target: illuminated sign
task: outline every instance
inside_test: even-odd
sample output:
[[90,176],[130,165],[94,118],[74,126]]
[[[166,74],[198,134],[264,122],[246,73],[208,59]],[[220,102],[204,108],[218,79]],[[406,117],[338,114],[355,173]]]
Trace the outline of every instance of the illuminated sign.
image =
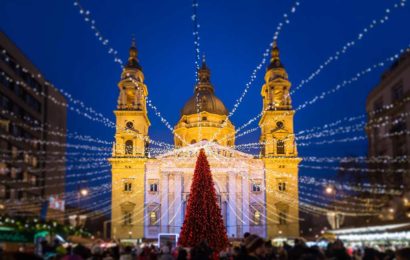
[[58,195],[51,195],[49,198],[49,208],[52,209],[63,211],[65,210],[65,201]]

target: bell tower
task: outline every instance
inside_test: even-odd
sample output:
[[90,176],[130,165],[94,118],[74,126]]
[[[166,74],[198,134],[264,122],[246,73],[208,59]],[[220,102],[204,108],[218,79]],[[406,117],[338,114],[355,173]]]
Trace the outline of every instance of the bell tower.
[[262,88],[261,93],[263,100],[263,114],[259,123],[261,130],[260,142],[261,144],[261,157],[265,164],[266,188],[266,202],[267,230],[268,238],[282,235],[287,236],[299,236],[299,220],[298,175],[298,165],[301,160],[298,156],[295,140],[293,125],[293,120],[295,111],[292,108],[289,90],[291,86],[287,73],[279,57],[279,49],[275,41],[271,53],[271,59],[264,78],[265,82]]
[[144,74],[137,58],[138,52],[133,39],[132,45],[129,50],[129,58],[121,74],[121,78],[118,84],[119,90],[119,94],[117,108],[114,112],[116,119],[116,126],[115,141],[113,145],[112,156],[109,160],[112,167],[112,200],[111,233],[113,238],[142,238],[144,233],[143,227],[144,225],[144,185],[145,165],[148,154],[147,150],[149,141],[148,130],[150,123],[147,113],[146,102],[146,98],[148,94],[147,87],[144,83]]

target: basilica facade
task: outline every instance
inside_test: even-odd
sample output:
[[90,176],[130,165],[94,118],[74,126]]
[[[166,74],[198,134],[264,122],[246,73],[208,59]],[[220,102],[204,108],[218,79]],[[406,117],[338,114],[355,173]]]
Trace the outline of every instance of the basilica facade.
[[174,127],[174,146],[162,154],[152,157],[148,151],[150,122],[147,111],[146,99],[148,95],[148,88],[144,83],[144,75],[137,57],[138,53],[134,43],[130,49],[128,61],[121,75],[117,108],[114,112],[116,117],[116,130],[112,156],[109,160],[112,167],[112,200],[111,233],[113,238],[124,239],[156,239],[160,233],[172,233],[179,234],[184,218],[197,155],[201,148],[205,149],[211,168],[218,201],[229,237],[241,237],[244,232],[256,233],[269,239],[280,236],[294,237],[299,235],[298,179],[298,165],[301,160],[298,156],[294,137],[293,122],[294,111],[292,107],[289,92],[291,85],[286,71],[279,57],[279,50],[275,43],[272,49],[270,62],[265,75],[265,83],[261,89],[263,104],[263,113],[259,123],[261,130],[260,143],[262,148],[258,157],[235,149],[235,127],[228,117],[228,111],[221,100],[216,96],[214,87],[211,82],[210,70],[204,60],[198,72],[198,78],[193,95],[182,108],[180,120]]

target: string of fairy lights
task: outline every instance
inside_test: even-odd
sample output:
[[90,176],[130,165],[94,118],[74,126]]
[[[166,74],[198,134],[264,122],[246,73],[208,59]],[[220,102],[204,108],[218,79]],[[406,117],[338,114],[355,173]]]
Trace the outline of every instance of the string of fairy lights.
[[[309,77],[308,80],[302,80],[302,85],[306,84],[309,81],[319,74],[322,69],[327,66],[330,62],[334,60],[338,60],[339,55],[341,55],[340,52],[345,53],[346,53],[347,49],[355,44],[355,42],[354,41],[350,41],[343,46],[341,51],[337,51],[334,57],[329,58],[324,64],[320,65],[318,70]],[[383,18],[380,19],[380,23],[379,24],[382,24],[389,19],[389,16],[391,12],[389,8],[385,10],[386,14]],[[394,4],[394,9],[397,9],[405,6],[406,1],[404,0]],[[364,35],[363,33],[358,36],[361,40],[370,30],[366,28],[363,29]],[[378,24],[377,20],[372,20],[371,24],[368,28],[372,29]],[[323,94],[325,93],[322,93],[322,95],[316,97],[309,102],[315,103],[318,98],[323,99]],[[299,85],[292,91],[296,91],[296,90],[301,88],[301,85]],[[262,113],[258,115],[254,118],[258,118],[262,116],[264,111]],[[392,59],[396,59],[399,57],[395,55]],[[384,66],[384,62],[381,62],[380,66]],[[295,92],[290,92],[289,95],[294,93]],[[345,82],[342,82],[348,84],[349,81]],[[359,77],[362,73],[359,72]],[[371,67],[370,69],[369,73],[371,71]],[[305,104],[307,103],[303,104],[301,105],[307,105]]]
[[[339,55],[346,53],[347,50],[355,44],[355,41],[350,41],[344,45],[341,50],[336,52],[335,56],[330,57],[324,64],[320,65],[318,70],[311,75],[307,80],[302,80],[302,83],[297,86],[294,91],[289,93],[289,95],[294,93],[295,91],[299,89],[305,84],[311,80],[318,75],[323,68],[327,66],[330,62],[334,60],[338,60]],[[368,28],[373,29],[377,24],[382,24],[389,19],[391,11],[388,7],[385,11],[386,15],[380,19],[380,23],[377,23],[377,20],[372,20],[371,24]],[[405,6],[406,0],[394,4],[394,10]],[[360,40],[370,31],[367,27],[363,29],[363,33],[359,34],[358,39]],[[262,116],[265,111],[261,111],[263,112],[248,121],[253,122],[257,119]],[[317,96],[309,102],[316,102],[317,99],[323,99],[323,93],[320,97]],[[250,133],[258,129],[248,130],[247,133]],[[393,59],[397,59],[399,57],[396,55],[394,55]],[[384,62],[380,62],[380,66],[384,66]],[[364,72],[359,72],[359,77]],[[348,84],[349,81],[345,82],[342,82]],[[370,69],[368,72],[371,72],[371,67]],[[245,133],[240,136],[246,135]],[[236,109],[234,108],[233,112]],[[389,60],[392,61],[392,59]],[[306,104],[301,104],[304,105]]]
[[91,17],[91,13],[90,10],[83,8],[83,7],[78,0],[74,0],[74,6],[78,8],[79,13],[83,18],[85,23],[87,23],[92,31],[93,31],[96,38],[101,44],[107,48],[107,53],[111,55],[113,57],[113,61],[119,64],[123,69],[123,61],[119,58],[118,53],[118,51],[113,48],[110,43],[109,39],[103,36],[103,35],[97,27],[96,25],[96,21]]
[[[173,130],[173,129],[171,125],[165,120],[162,118],[161,117],[161,121],[166,124],[167,128],[169,128],[172,132]],[[157,111],[156,107],[153,107],[153,108],[156,112],[156,114],[160,116],[160,112]],[[194,3],[193,6],[195,9],[198,5]],[[293,13],[295,10],[295,9],[293,6],[292,9]],[[299,5],[298,1],[296,4],[297,5]],[[284,15],[284,17],[287,17],[287,15]],[[196,42],[199,44],[199,41]],[[195,19],[197,18],[195,15]],[[279,26],[278,29],[280,29]],[[274,38],[277,39],[277,37]],[[253,121],[255,121],[254,119]]]
[[[410,44],[404,48],[403,48],[386,58],[379,61],[356,73],[350,78],[341,82],[334,87],[317,95],[310,99],[303,102],[295,109],[296,112],[300,111],[322,100],[329,95],[333,94],[337,92],[341,89],[350,85],[356,82],[363,76],[368,74],[373,71],[377,68],[384,68],[388,63],[392,62],[398,58],[401,54],[410,52]],[[237,133],[242,129],[254,122],[259,118],[265,113],[266,109],[260,113],[238,128]],[[293,111],[287,111],[281,115],[278,116],[277,120],[283,119],[286,116],[294,112]],[[255,143],[251,145],[260,145],[260,143]],[[345,140],[349,142],[349,139]],[[245,144],[244,146],[250,146]],[[356,137],[359,138],[364,138],[362,137]]]
[[[277,40],[285,24],[290,24],[290,18],[296,11],[300,4],[300,1],[295,1],[292,5],[289,12],[283,14],[282,19],[278,24],[271,43],[270,43],[268,48],[266,48],[262,56],[264,56],[260,62],[252,72],[249,81],[245,85],[245,87],[239,98],[235,102],[232,109],[224,120],[220,129],[224,128],[228,124],[229,120],[234,114],[242,102],[256,78],[258,73],[264,66],[268,60],[269,54],[273,45]],[[219,134],[220,130],[218,130],[211,139],[212,140]]]
[[[349,80],[345,81],[334,88],[315,97],[299,106],[296,110],[298,111],[324,98],[328,95],[334,93],[341,88],[350,84],[356,81],[365,74],[370,72],[377,67],[384,67],[386,63],[398,58],[399,55],[405,51],[401,50],[399,54],[393,55],[384,61],[370,67],[360,72],[355,76]],[[68,92],[60,89],[63,94],[67,97],[72,104],[80,106],[82,110],[78,108],[72,107],[67,104],[64,105],[72,111],[83,115],[87,118],[91,120],[100,122],[110,127],[115,127],[115,124],[90,107],[88,107],[82,102],[73,98]],[[79,12],[83,17],[85,22],[89,24],[95,35],[102,44],[108,48],[108,53],[114,57],[114,61],[123,67],[122,61],[117,56],[118,52],[109,45],[109,40],[102,35],[95,25],[95,21],[90,15],[90,11],[82,7],[78,1],[74,1],[74,5],[79,8]],[[332,133],[328,130],[323,130],[321,136],[311,129],[305,130],[305,135],[300,134],[300,140],[309,140],[313,138],[318,138],[330,136],[341,133],[348,133],[359,130],[364,124],[363,121],[352,126],[344,126],[334,129]],[[199,56],[200,52],[199,33],[199,26],[197,14],[197,9],[198,5],[197,1],[193,1],[193,10],[194,14],[192,17],[194,24],[194,40],[196,55],[196,67],[199,68]],[[345,45],[340,51],[336,52],[336,56],[332,58],[327,62],[320,66],[320,71],[315,73],[306,80],[301,83],[294,91],[299,89],[315,77],[328,65],[333,61],[338,59],[341,55],[347,53],[347,50],[356,43],[352,41]],[[229,117],[233,115],[241,103],[252,83],[255,79],[257,73],[266,62],[266,58],[258,65],[251,77],[251,80],[247,83],[244,92],[236,102],[233,109],[229,114],[225,121],[226,122]],[[97,151],[104,156],[100,159],[95,158],[95,161],[103,162],[103,159],[111,149],[85,145],[71,146],[68,144],[64,147]],[[80,141],[93,142],[108,145],[113,143],[89,136],[84,136],[75,132],[64,135],[67,137],[71,137]],[[279,23],[273,38],[273,40],[277,40],[283,26],[290,22],[289,18],[296,10],[300,3],[296,1],[288,15],[286,12],[283,16],[284,22]],[[362,34],[358,36],[357,40],[361,40],[369,31],[379,25],[384,23],[388,20],[393,9],[386,9],[386,15],[378,21],[372,23]],[[163,116],[155,105],[147,98],[147,104],[161,120],[164,125],[175,134],[175,130]],[[152,148],[153,151],[158,154],[172,150],[172,145],[162,143],[159,148]],[[349,139],[335,139],[322,141],[326,143],[343,142],[356,141],[360,137],[352,137]],[[264,110],[261,114],[256,117],[252,118],[234,133],[237,133],[258,119],[263,114]],[[327,208],[328,204],[324,203],[319,207],[314,207],[317,212]],[[404,6],[406,1],[402,0],[399,4],[395,4],[393,8],[397,9]],[[301,203],[302,206],[312,211],[311,204]],[[310,192],[300,193],[304,196],[317,196]],[[19,138],[18,141],[31,142],[30,138]],[[329,158],[326,157],[315,161],[318,162],[329,161]],[[63,133],[56,131],[48,131],[64,137]],[[100,166],[104,164],[97,163],[95,164],[91,163],[89,167]],[[249,133],[250,129],[235,137],[243,136]],[[337,121],[331,126],[339,125],[345,120]],[[369,158],[359,157],[361,161],[371,160]],[[1,138],[13,138],[12,136],[2,135]],[[86,166],[79,166],[79,169],[90,169]],[[246,146],[246,144],[234,147],[239,149]],[[57,146],[63,145],[55,141],[53,144]],[[269,55],[270,48],[268,48],[266,56],[264,52],[264,57]],[[317,202],[310,200],[306,200],[314,204],[318,204]],[[380,127],[384,125],[382,124],[371,126],[374,127]],[[104,189],[110,189],[114,187],[104,186]],[[181,203],[178,207],[177,212],[181,209]],[[304,146],[306,143],[299,143],[298,145]],[[24,82],[19,82],[18,85],[24,85]],[[48,145],[51,143],[41,143],[41,139],[39,143]],[[315,160],[314,157],[308,157],[313,161]],[[392,160],[400,160],[396,158],[389,158]],[[306,165],[301,164],[300,167],[306,167]],[[403,134],[408,134],[408,132],[403,132]],[[88,153],[88,155],[93,155],[93,153]],[[68,167],[67,169],[77,169]],[[83,110],[87,111],[84,113],[81,112]],[[40,129],[34,127],[31,129]],[[61,161],[67,161],[65,158]],[[304,190],[307,187],[302,186]],[[177,213],[171,219],[173,220]],[[362,115],[358,119],[362,119]],[[105,209],[109,209],[108,205]],[[241,215],[247,216],[245,213]],[[335,161],[334,157],[332,160]]]
[[[72,106],[68,105],[68,103],[62,100],[58,100],[53,96],[47,93],[42,90],[28,86],[24,81],[15,80],[7,75],[3,70],[0,74],[8,83],[8,87],[12,87],[11,83],[22,88],[29,92],[33,92],[37,97],[43,97],[55,104],[61,106],[86,118],[93,121],[98,122],[110,127],[115,127],[115,125],[112,121],[105,117],[101,113],[97,113],[92,107],[85,106],[84,102],[73,98],[72,95],[65,91],[64,89],[58,88],[49,82],[45,80],[44,85],[52,87],[56,89],[65,96],[66,99],[71,102]],[[44,77],[40,74],[36,75],[28,72],[29,70],[20,64],[17,63],[8,55],[6,50],[2,48],[1,51],[2,58],[11,65],[13,64],[11,62],[15,63],[15,69],[20,70],[28,76],[29,76],[34,80],[41,79]],[[80,106],[75,108],[75,105]]]
[[382,25],[389,21],[392,14],[397,10],[405,7],[407,0],[399,0],[384,10],[384,14],[377,18],[372,19],[368,24],[368,25],[361,29],[355,38],[346,42],[341,48],[335,51],[335,53],[327,58],[326,61],[319,65],[315,71],[311,73],[308,77],[302,80],[290,93],[291,96],[293,94],[315,78],[329,65],[334,61],[338,60],[342,55],[344,55],[354,46],[360,41],[362,41],[369,33],[377,28],[377,27]]
[[[249,178],[250,183],[251,182],[253,182],[253,180]],[[247,178],[248,180],[248,177],[244,176],[243,178]],[[246,167],[248,167],[247,165]],[[253,171],[255,171],[254,169]],[[318,198],[317,196],[316,198]],[[171,153],[172,153],[172,152],[171,151]],[[293,177],[294,177],[294,176],[293,175]]]
[[[410,98],[405,98],[398,102],[384,105],[380,108],[370,111],[368,111],[369,116],[371,116],[367,123],[367,127],[374,128],[379,128],[389,124],[393,120],[397,121],[410,115],[408,112],[403,112],[399,113],[393,118],[388,115],[380,116],[373,118],[372,115],[387,112],[408,102]],[[318,132],[326,132],[330,135],[334,135],[332,129],[346,122],[351,123],[358,120],[363,120],[367,118],[366,114],[362,114],[354,116],[349,117],[345,117],[342,119],[338,119],[335,121],[318,126],[313,127],[309,129],[303,129],[294,134],[298,138],[302,136],[303,134],[307,135],[312,134],[312,137],[316,137],[320,135]],[[260,129],[260,126],[247,130],[235,136],[236,139],[256,131]],[[351,128],[353,126],[343,126],[339,128],[341,129]]]
[[[49,85],[63,93],[66,98],[73,104],[69,106],[67,102],[58,101],[55,97],[47,94],[43,91],[38,90],[30,87],[23,81],[17,81],[6,75],[4,71],[0,74],[4,76],[7,81],[23,87],[28,91],[33,90],[35,94],[46,98],[55,104],[63,107],[68,108],[72,111],[90,120],[102,123],[106,126],[112,128],[116,128],[115,123],[101,114],[96,112],[92,107],[86,106],[84,102],[80,100],[76,99],[69,93],[60,88],[58,88],[51,84],[46,81],[45,84]],[[47,123],[42,124],[33,118],[28,115],[24,115],[23,120],[28,123],[32,125],[31,128],[34,126],[46,128],[49,132],[48,127],[57,130],[50,134],[58,135],[57,131],[61,133],[60,135],[65,135],[59,127],[53,126]],[[172,145],[159,141],[149,139],[148,141],[152,144],[161,146],[166,145],[164,146],[172,147]],[[16,69],[20,69],[26,73],[29,70],[20,64],[13,61],[14,65]],[[7,55],[7,51],[3,48],[1,53],[5,58],[5,62],[11,62],[12,59]],[[12,111],[2,110],[2,113],[7,114],[17,119],[20,117]],[[91,140],[91,138],[73,134],[73,138],[80,139]],[[34,74],[26,74],[35,79],[36,77]],[[37,77],[42,78],[40,73]],[[109,143],[109,140],[104,143]],[[24,124],[23,122],[18,124]],[[55,145],[58,142],[54,142]],[[92,139],[94,141],[96,140]]]
[[192,3],[192,14],[191,18],[193,23],[193,34],[194,40],[195,60],[195,68],[196,66],[195,73],[195,80],[197,83],[198,79],[198,71],[200,67],[200,57],[201,53],[200,46],[200,38],[199,31],[200,25],[198,19],[198,10],[199,4],[197,0],[193,0]]

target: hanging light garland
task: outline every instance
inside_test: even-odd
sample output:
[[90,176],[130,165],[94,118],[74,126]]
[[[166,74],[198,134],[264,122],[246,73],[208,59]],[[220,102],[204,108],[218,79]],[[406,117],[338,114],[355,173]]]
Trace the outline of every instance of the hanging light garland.
[[[291,7],[289,13],[284,13],[282,19],[284,19],[280,22],[278,24],[271,43],[270,42],[269,48],[265,49],[262,60],[256,67],[251,74],[250,79],[245,85],[245,87],[240,97],[236,100],[232,110],[230,111],[228,115],[224,120],[221,127],[214,135],[211,140],[213,140],[226,125],[228,123],[230,116],[231,118],[242,102],[247,93],[255,80],[259,71],[263,68],[266,62],[273,44],[277,39],[284,25],[290,23],[290,16],[294,14],[300,4],[300,1],[295,1]],[[250,120],[255,120],[264,114],[262,112],[259,117],[257,116]]]
[[[304,102],[295,109],[295,111],[300,111],[304,109],[309,106],[314,104],[320,100],[322,100],[329,95],[337,92],[341,89],[347,86],[352,84],[357,81],[363,76],[373,71],[377,68],[384,68],[387,64],[392,62],[398,58],[401,54],[410,52],[410,43],[405,49],[401,49],[394,54],[380,61],[375,63],[360,71],[355,74],[354,76],[347,80],[345,80],[338,84],[334,87],[317,95],[309,100]],[[263,111],[251,119],[238,129],[242,129],[250,124],[263,115],[266,110]],[[290,111],[286,111],[283,115],[278,116],[279,119],[289,115]]]
[[[109,119],[105,117],[100,113],[97,113],[94,109],[90,107],[86,107],[82,101],[75,99],[69,94],[62,89],[55,86],[48,81],[44,80],[44,85],[51,87],[57,90],[61,93],[73,104],[80,105],[82,108],[71,106],[66,102],[58,101],[55,97],[48,94],[41,90],[36,89],[29,86],[23,81],[14,80],[14,79],[10,77],[3,71],[0,75],[6,79],[9,83],[13,83],[24,88],[26,90],[34,92],[34,94],[40,97],[44,97],[56,105],[61,106],[86,118],[90,120],[95,122],[99,122],[108,127],[115,127],[115,124]],[[15,68],[21,70],[33,79],[37,80],[35,74],[29,74],[29,70],[20,64],[13,60]],[[5,57],[4,60],[12,66],[11,59],[7,54],[7,52],[5,49],[1,49],[1,54]],[[37,78],[42,78],[42,74],[38,74]],[[82,111],[86,109],[86,112]]]
[[76,0],[74,2],[74,6],[77,7],[79,14],[83,17],[84,21],[90,28],[94,33],[95,36],[100,43],[107,48],[107,53],[111,55],[113,57],[113,61],[118,64],[123,68],[124,67],[123,62],[119,57],[118,55],[118,51],[113,48],[110,43],[109,39],[103,36],[103,35],[100,31],[96,26],[96,21],[91,17],[91,13],[90,10],[84,8],[80,3],[80,1]]
[[343,55],[347,53],[349,49],[359,42],[367,36],[369,32],[373,31],[376,27],[381,25],[387,22],[391,16],[392,12],[397,10],[400,8],[404,8],[406,4],[406,0],[399,0],[388,8],[386,8],[384,13],[381,17],[373,19],[369,24],[362,29],[360,31],[355,38],[347,42],[324,62],[320,65],[318,67],[309,77],[301,81],[290,93],[290,96],[300,89],[306,84],[312,80],[321,73],[323,69],[327,67],[331,63],[339,59]]
[[200,68],[200,52],[201,54],[200,47],[200,40],[199,31],[200,25],[198,19],[198,9],[199,5],[198,0],[193,0],[192,3],[192,14],[191,18],[193,23],[193,35],[194,39],[195,59],[195,81],[198,81],[198,71]]

